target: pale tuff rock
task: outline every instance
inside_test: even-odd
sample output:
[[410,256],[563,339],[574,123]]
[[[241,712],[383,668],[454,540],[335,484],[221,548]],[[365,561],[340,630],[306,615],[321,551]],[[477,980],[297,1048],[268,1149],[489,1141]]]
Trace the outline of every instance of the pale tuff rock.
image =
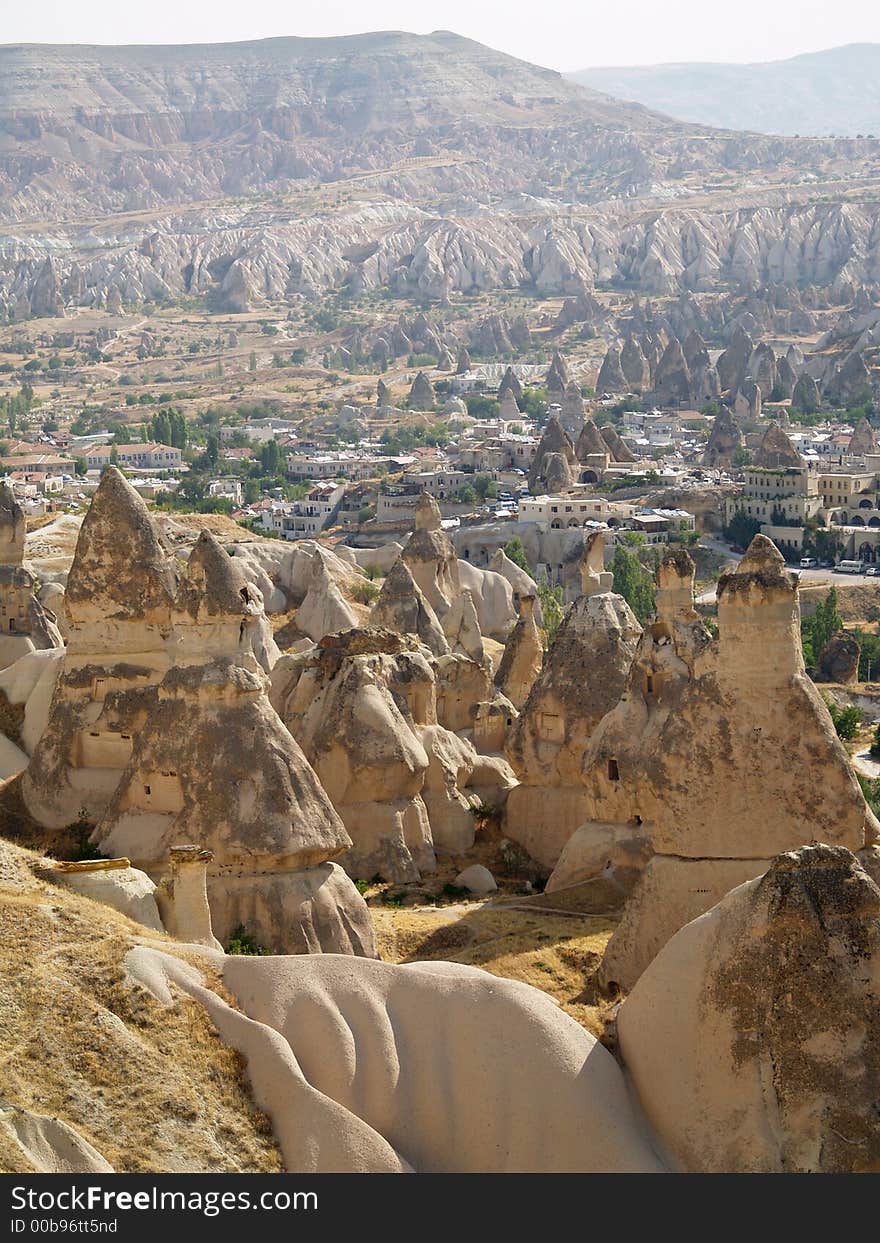
[[681,344],[677,338],[673,338],[662,355],[653,378],[652,386],[658,400],[675,404],[691,402],[692,397],[692,383],[690,373]]
[[566,843],[546,884],[545,892],[551,893],[584,885],[584,904],[589,910],[594,890],[599,893],[602,907],[618,903],[632,892],[651,856],[650,842],[645,836],[633,831],[633,827],[592,822],[575,831]]
[[880,1016],[874,979],[880,966],[880,891],[847,849],[814,844],[778,856],[764,875],[732,891],[706,915],[682,928],[663,948],[623,1004],[617,1017],[620,1049],[638,1096],[657,1138],[679,1168],[697,1172],[854,1172],[875,1169],[880,1158],[880,1134],[872,1104],[880,1089],[876,1033]]
[[743,420],[755,421],[761,418],[762,410],[762,397],[760,388],[752,379],[745,379],[736,391],[733,402],[733,411],[736,417]]
[[[588,821],[626,826],[649,838],[655,853],[610,942],[601,969],[602,977],[629,989],[656,951],[684,922],[700,914],[730,886],[759,873],[775,853],[801,845],[805,837],[820,838],[857,850],[875,839],[878,824],[865,801],[821,697],[804,670],[800,637],[797,584],[774,545],[759,534],[734,572],[723,573],[718,586],[718,639],[713,640],[694,613],[691,601],[693,567],[684,551],[668,554],[663,564],[656,622],[644,631],[622,699],[594,731],[583,754],[584,809],[582,835],[589,832]],[[817,763],[822,763],[822,783],[810,782]],[[802,799],[805,787],[811,789],[808,807]],[[706,781],[706,766],[711,763],[712,781]]]
[[150,709],[156,687],[172,666],[205,663],[217,658],[252,664],[257,650],[268,665],[276,652],[259,599],[247,582],[236,559],[229,558],[211,535],[202,534],[179,583],[177,570],[159,542],[141,498],[113,466],[106,469],[82,525],[64,599],[69,638],[48,721],[22,780],[22,795],[31,815],[48,828],[62,828],[83,813],[95,821],[104,813],[132,753],[133,740]]
[[508,637],[494,683],[519,710],[523,707],[543,665],[543,646],[535,614],[536,597],[529,595],[520,597],[519,610],[519,619]]
[[742,434],[731,412],[725,407],[721,407],[721,411],[714,418],[706,449],[703,456],[703,464],[710,467],[723,468],[731,468],[736,451],[742,447]]
[[457,887],[465,889],[476,895],[486,895],[490,893],[497,892],[498,886],[490,871],[482,865],[475,864],[465,869],[456,876],[454,883]]
[[763,402],[769,399],[777,381],[777,369],[775,353],[770,345],[765,342],[759,342],[755,347],[750,357],[747,367],[748,377],[756,383],[760,390]]
[[413,381],[407,400],[407,404],[411,409],[420,410],[433,410],[436,402],[435,392],[432,384],[424,372],[420,371]]
[[440,512],[436,501],[426,493],[420,497],[416,512],[416,526],[401,555],[410,573],[441,622],[460,590],[457,559],[452,543],[441,527]]
[[850,455],[877,454],[879,450],[876,434],[866,418],[862,418],[856,425],[847,450]]
[[372,627],[384,628],[417,637],[436,657],[449,652],[449,644],[437,616],[413,578],[405,561],[399,556],[387,575],[371,612],[370,623]]
[[543,464],[542,481],[549,494],[557,494],[568,490],[575,483],[576,476],[572,471],[570,463],[564,454],[554,452],[545,455]]
[[553,868],[566,841],[587,816],[582,767],[584,748],[599,722],[619,702],[642,629],[623,598],[607,591],[577,599],[569,608],[545,659],[544,666],[511,732],[505,753],[521,783],[509,796],[504,830],[544,866]]
[[27,1110],[0,1106],[0,1126],[7,1137],[24,1156],[28,1171],[52,1174],[101,1174],[114,1173],[113,1168],[96,1148],[73,1128],[61,1120]]
[[799,377],[792,393],[792,408],[807,413],[814,413],[818,411],[821,405],[821,395],[815,379],[804,371]]
[[499,387],[498,394],[498,399],[502,402],[509,393],[517,404],[523,397],[523,391],[521,383],[513,371],[511,367],[507,367]]
[[14,706],[24,705],[24,716],[20,730],[20,743],[27,756],[31,756],[45,729],[48,719],[56,682],[63,666],[65,652],[62,646],[28,653],[0,672],[0,689],[6,697],[8,703]]
[[194,845],[173,846],[169,853],[168,869],[156,891],[156,897],[166,930],[179,941],[223,950],[213,934],[211,916],[207,892],[207,869],[213,858],[212,852]]
[[513,588],[506,575],[496,572],[493,568],[484,569],[466,560],[457,560],[457,568],[460,590],[470,592],[482,636],[503,643],[517,617]]
[[510,583],[513,595],[513,605],[519,616],[519,604],[522,596],[532,596],[535,620],[539,626],[544,625],[540,604],[536,594],[537,588],[535,581],[530,574],[506,555],[503,548],[497,548],[490,558],[489,568],[493,573],[501,575]]
[[45,609],[35,595],[36,579],[22,564],[25,547],[26,526],[24,514],[7,483],[0,485],[0,670],[31,652],[64,646],[54,615]]
[[803,466],[803,460],[784,431],[775,422],[771,422],[763,436],[760,447],[753,456],[753,465],[771,469]]
[[629,386],[622,370],[622,363],[620,351],[615,347],[609,347],[602,362],[596,382],[596,390],[599,395],[606,393],[615,394],[626,391]]
[[[437,685],[436,689],[437,719],[444,727],[455,732],[471,729],[474,725],[476,711],[483,704],[498,701],[505,706],[508,715],[516,713],[512,705],[495,689],[490,672],[487,668],[462,655],[449,654],[433,661]],[[496,751],[498,747],[486,748],[480,745],[479,750]]]
[[499,417],[503,420],[515,420],[520,417],[521,412],[513,395],[513,393],[508,391],[500,400]]
[[456,374],[464,374],[470,371],[472,365],[470,356],[466,347],[463,346],[459,349],[456,361]]
[[[290,874],[300,874],[345,852],[351,841],[310,765],[269,702],[263,674],[219,658],[208,665],[172,668],[154,694],[145,720],[135,739],[131,759],[93,836],[104,852],[126,855],[158,881],[168,874],[170,851],[182,842],[197,841],[213,852],[215,861],[208,878],[208,892],[215,931],[225,941],[236,926],[243,923],[257,940],[279,952],[299,952],[303,947],[301,933],[289,920]],[[369,915],[363,908],[359,934],[322,945],[324,952],[372,953]]]
[[533,487],[545,477],[549,460],[555,455],[560,455],[571,468],[576,468],[577,461],[572,442],[555,413],[547,420],[529,475],[529,486]]
[[46,878],[52,882],[112,908],[150,929],[162,932],[163,925],[156,899],[156,886],[146,873],[132,866],[127,858],[119,858],[67,863],[51,862],[45,871]]
[[605,570],[605,531],[599,530],[590,533],[586,538],[578,567],[580,578],[580,594],[585,597],[611,591],[613,582],[613,574]]
[[545,385],[548,391],[563,393],[570,379],[566,363],[559,352],[555,350],[545,381]]
[[640,393],[649,389],[651,381],[650,369],[641,347],[638,342],[632,335],[628,335],[620,352],[620,369],[627,390],[636,393]]
[[844,405],[859,398],[865,392],[871,392],[871,374],[860,351],[853,351],[847,357],[842,365],[834,373],[827,385],[825,392],[826,399],[835,404]]
[[352,839],[352,847],[339,861],[353,877],[370,877],[378,873],[394,881],[417,880],[422,872],[435,869],[431,829],[421,793],[429,763],[417,729],[436,723],[435,684],[432,670],[416,641],[385,630],[352,630],[324,638],[315,650],[300,657],[283,657],[273,672],[272,699],[286,725],[303,748]]
[[377,383],[376,400],[377,407],[380,409],[393,405],[392,400],[391,391],[382,379],[379,379]]
[[358,619],[353,609],[342,595],[322,557],[316,555],[312,560],[312,570],[307,593],[296,614],[296,626],[301,633],[316,641],[331,633],[356,626]]
[[[402,966],[364,960],[356,964],[322,956],[217,958],[224,985],[236,1002],[234,1009],[176,957],[139,947],[129,953],[131,968],[158,997],[170,997],[172,983],[204,1004],[223,1040],[243,1054],[257,1105],[269,1114],[288,1170],[299,1172],[545,1172],[658,1171],[662,1168],[635,1116],[621,1071],[607,1050],[541,992],[456,963],[419,963]],[[449,1125],[434,1126],[431,1103],[442,1099]],[[509,1109],[513,1097],[523,1108]]]
[[[474,811],[478,801],[467,788],[479,760],[472,743],[437,725],[431,725],[418,730],[428,761],[422,794],[427,809],[435,847],[438,852],[457,855],[464,853],[473,846],[475,838]],[[506,795],[506,786],[501,787]]]
[[26,521],[24,511],[15,499],[12,489],[5,482],[0,485],[0,566],[21,566],[25,551]]
[[562,404],[561,419],[563,426],[570,436],[577,436],[586,416],[586,408],[579,385],[575,381],[571,381],[566,387]]
[[579,463],[584,466],[590,466],[596,471],[601,473],[607,470],[612,454],[609,446],[592,418],[587,418],[583,424],[575,448],[575,455]]
[[727,347],[718,358],[716,365],[721,390],[735,392],[747,377],[749,359],[751,358],[754,346],[751,337],[738,324]]
[[462,589],[443,618],[443,629],[452,652],[470,657],[475,662],[482,665],[487,664],[487,658],[483,645],[482,636],[473,600],[470,591]]
[[613,424],[606,424],[599,427],[599,431],[609,450],[614,461],[618,463],[632,463],[638,460],[622,439]]

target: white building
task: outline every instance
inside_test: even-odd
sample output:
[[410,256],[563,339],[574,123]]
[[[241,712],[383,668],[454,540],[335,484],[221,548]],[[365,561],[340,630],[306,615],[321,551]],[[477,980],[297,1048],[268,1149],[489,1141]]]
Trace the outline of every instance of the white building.
[[305,499],[289,502],[277,502],[263,510],[261,521],[264,529],[275,532],[288,541],[313,537],[330,525],[332,519],[344,494],[344,484],[317,483]]
[[88,450],[86,461],[89,469],[100,469],[109,464],[114,453],[119,464],[131,469],[162,470],[178,470],[182,464],[182,454],[179,448],[153,442],[144,443],[112,446],[108,445],[95,446]]

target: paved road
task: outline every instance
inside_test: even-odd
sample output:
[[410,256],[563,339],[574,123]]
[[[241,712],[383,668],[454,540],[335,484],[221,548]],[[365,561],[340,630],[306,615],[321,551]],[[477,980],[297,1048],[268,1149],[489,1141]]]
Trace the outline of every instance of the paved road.
[[[829,584],[846,585],[855,582],[880,585],[880,579],[858,575],[851,575],[836,573],[830,570],[801,570],[795,567],[789,567],[799,575],[800,581],[803,585]],[[724,556],[728,562],[738,562],[743,555],[732,552],[728,546],[714,537],[704,536],[699,543]],[[697,602],[703,604],[715,603],[716,593],[714,588],[697,597]]]

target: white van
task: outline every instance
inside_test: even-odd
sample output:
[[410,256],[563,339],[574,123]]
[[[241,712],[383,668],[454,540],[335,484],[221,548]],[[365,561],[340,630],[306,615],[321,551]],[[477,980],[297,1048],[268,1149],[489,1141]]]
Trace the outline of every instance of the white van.
[[860,574],[865,572],[866,567],[861,560],[840,560],[834,567],[834,571],[839,573]]
[[818,561],[816,558],[808,557],[803,557],[800,562],[800,569],[814,569],[818,568]]

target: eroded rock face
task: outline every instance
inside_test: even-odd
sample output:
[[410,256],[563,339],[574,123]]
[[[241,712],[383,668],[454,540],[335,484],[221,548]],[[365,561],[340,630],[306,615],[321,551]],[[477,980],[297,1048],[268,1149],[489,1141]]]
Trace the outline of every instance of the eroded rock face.
[[384,630],[352,630],[324,638],[317,648],[301,657],[283,657],[273,672],[272,700],[289,730],[299,742],[351,837],[352,846],[339,860],[353,878],[369,878],[378,873],[394,881],[417,880],[422,872],[435,869],[434,847],[428,816],[421,794],[428,762],[417,728],[436,723],[434,672],[415,640]]
[[556,415],[551,415],[546,424],[529,475],[529,486],[533,488],[537,482],[545,480],[548,463],[555,457],[561,458],[571,468],[576,468],[577,460],[571,440]]
[[[644,631],[622,699],[594,731],[583,754],[584,821],[625,826],[649,838],[655,853],[607,948],[600,975],[629,989],[663,943],[685,922],[696,917],[734,885],[761,873],[773,855],[816,837],[857,851],[875,839],[878,825],[864,798],[821,696],[804,671],[800,637],[797,581],[772,543],[759,534],[735,570],[722,574],[718,587],[718,638],[712,640],[691,607],[693,570],[683,550],[662,563],[657,620]],[[820,765],[822,782],[812,780]]]
[[505,696],[519,709],[523,707],[542,668],[544,655],[542,639],[535,614],[536,597],[530,595],[521,597],[519,607],[519,618],[508,639],[495,678],[495,683]]
[[765,468],[774,469],[803,466],[803,460],[786,434],[776,422],[771,422],[763,436],[761,444],[753,457],[753,465]]
[[866,418],[861,418],[855,426],[847,451],[850,455],[873,454],[878,453],[878,444],[874,430]]
[[460,590],[457,559],[452,542],[442,529],[439,507],[434,499],[426,493],[420,498],[416,513],[416,526],[401,555],[414,580],[441,622]]
[[823,647],[818,659],[818,675],[820,681],[848,684],[858,681],[859,664],[861,651],[859,642],[853,635],[842,632],[831,637]]
[[405,561],[399,556],[384,581],[379,595],[371,612],[371,625],[396,631],[402,634],[415,635],[436,657],[449,652],[449,644],[436,614],[416,583]]
[[640,625],[623,598],[606,590],[575,601],[570,607],[549,650],[542,669],[512,729],[505,753],[521,783],[509,797],[504,830],[539,862],[552,869],[568,837],[587,816],[582,781],[582,757],[593,730],[620,699],[641,632]]
[[44,607],[36,595],[37,582],[32,573],[23,566],[26,529],[25,516],[10,487],[0,483],[0,669],[4,669],[31,652],[63,647],[63,641],[53,613]]
[[683,1170],[703,1172],[868,1172],[880,1163],[880,1135],[874,1105],[880,1091],[880,1012],[875,981],[880,963],[880,890],[846,848],[815,844],[778,856],[764,875],[732,891],[706,915],[681,929],[658,955],[619,1010],[618,1025],[621,1052],[642,1105],[655,1133]]
[[715,416],[706,449],[703,456],[704,465],[711,467],[729,468],[733,465],[735,452],[742,447],[742,434],[732,414],[726,407],[722,407],[720,413]]

